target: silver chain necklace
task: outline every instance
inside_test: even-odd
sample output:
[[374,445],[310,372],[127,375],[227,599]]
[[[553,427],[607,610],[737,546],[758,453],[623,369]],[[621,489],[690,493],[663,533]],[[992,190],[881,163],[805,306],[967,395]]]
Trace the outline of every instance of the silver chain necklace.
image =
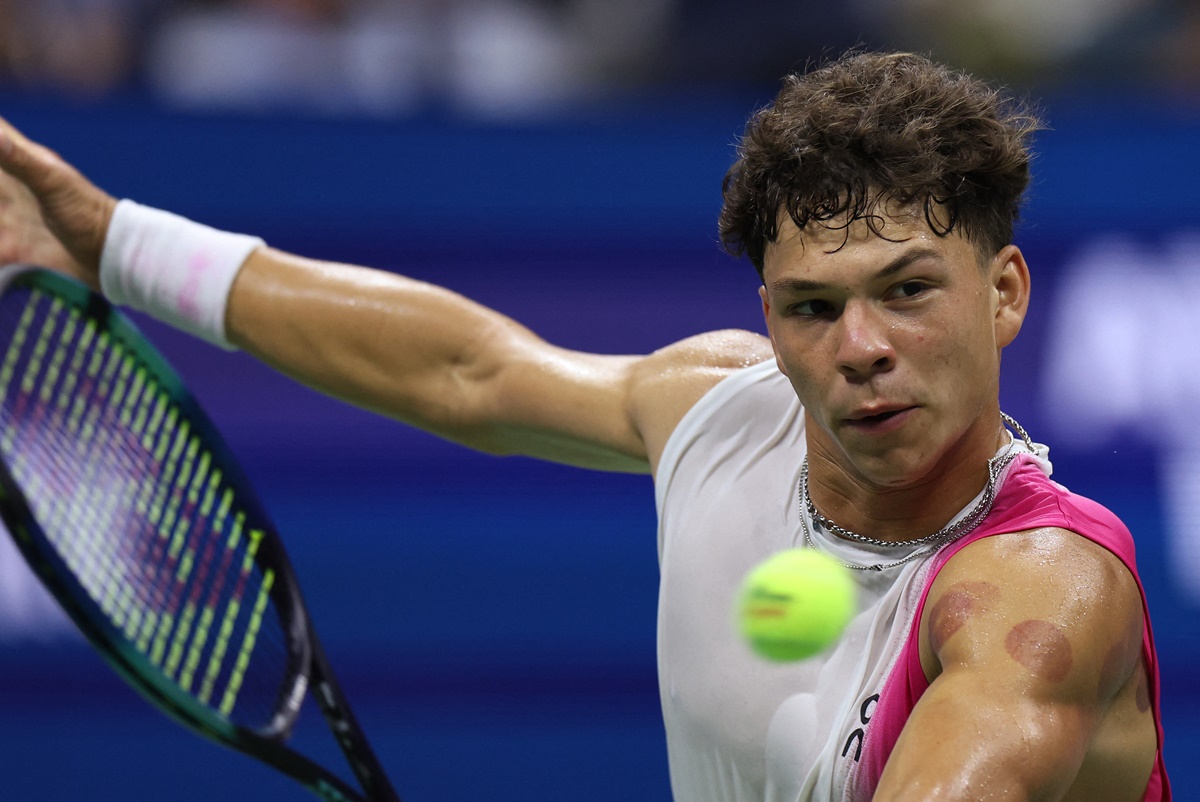
[[[864,566],[842,563],[847,567],[858,570],[884,570],[901,565],[926,554],[940,544],[964,535],[977,527],[990,511],[995,500],[997,479],[1016,455],[1017,451],[1006,449],[1001,453],[988,460],[988,481],[981,498],[970,511],[956,521],[931,534],[918,538],[899,541],[887,541],[865,536],[842,527],[820,513],[816,508],[809,494],[808,483],[809,461],[806,453],[801,469],[798,494],[800,505],[800,515],[806,541],[810,546],[814,546],[807,519],[810,515],[815,525],[842,538],[878,547],[891,548],[909,548],[930,544],[930,549],[919,550],[893,563]],[[1030,452],[1036,453],[1036,447],[1024,428],[1010,416],[1001,412],[1003,421],[1020,435]]]

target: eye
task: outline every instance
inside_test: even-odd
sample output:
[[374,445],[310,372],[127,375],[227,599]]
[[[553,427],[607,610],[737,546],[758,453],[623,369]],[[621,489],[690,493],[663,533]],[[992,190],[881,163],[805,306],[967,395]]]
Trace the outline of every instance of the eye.
[[913,280],[915,281],[907,281],[895,286],[890,293],[891,297],[895,299],[910,299],[919,296],[927,290],[929,286],[922,282]]
[[788,315],[805,318],[811,318],[826,317],[834,313],[835,308],[830,302],[819,299],[811,299],[795,303],[787,307]]

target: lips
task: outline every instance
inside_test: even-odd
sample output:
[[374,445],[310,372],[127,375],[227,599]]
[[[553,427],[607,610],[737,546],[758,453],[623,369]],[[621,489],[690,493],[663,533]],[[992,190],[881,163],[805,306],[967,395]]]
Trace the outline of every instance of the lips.
[[905,405],[889,405],[887,406],[878,406],[863,408],[847,416],[846,420],[851,422],[866,421],[873,419],[881,419],[889,417],[913,407]]
[[872,407],[860,409],[844,419],[846,425],[859,431],[889,431],[902,423],[916,407],[900,405],[890,405]]

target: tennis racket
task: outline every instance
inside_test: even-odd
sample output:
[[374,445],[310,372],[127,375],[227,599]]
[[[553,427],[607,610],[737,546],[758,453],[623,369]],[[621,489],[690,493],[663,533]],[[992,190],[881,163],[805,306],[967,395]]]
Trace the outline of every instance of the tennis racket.
[[[129,321],[101,297],[71,279],[43,269],[13,265],[0,270],[0,515],[26,561],[92,644],[125,680],[171,717],[204,736],[258,758],[295,779],[324,800],[398,802],[398,798],[355,719],[321,649],[281,541],[226,446],[178,376]],[[362,788],[361,792],[286,744],[309,690],[315,699]]]

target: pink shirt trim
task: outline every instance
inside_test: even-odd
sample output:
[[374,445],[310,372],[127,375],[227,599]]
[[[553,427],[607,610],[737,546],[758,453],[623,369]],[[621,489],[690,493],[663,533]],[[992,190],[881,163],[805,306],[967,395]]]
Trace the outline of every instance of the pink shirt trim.
[[1148,670],[1153,713],[1158,735],[1158,750],[1143,802],[1169,802],[1171,794],[1162,755],[1163,734],[1160,710],[1159,672],[1144,590],[1136,569],[1134,540],[1125,526],[1114,514],[1094,501],[1073,494],[1048,478],[1031,455],[1017,456],[989,514],[975,531],[942,549],[932,560],[909,633],[896,662],[885,682],[869,725],[855,783],[860,793],[856,798],[871,799],[887,761],[914,706],[928,686],[919,657],[918,628],[931,585],[944,565],[963,548],[986,537],[1044,527],[1056,527],[1070,530],[1108,549],[1124,563],[1137,582],[1146,613],[1142,651]]

